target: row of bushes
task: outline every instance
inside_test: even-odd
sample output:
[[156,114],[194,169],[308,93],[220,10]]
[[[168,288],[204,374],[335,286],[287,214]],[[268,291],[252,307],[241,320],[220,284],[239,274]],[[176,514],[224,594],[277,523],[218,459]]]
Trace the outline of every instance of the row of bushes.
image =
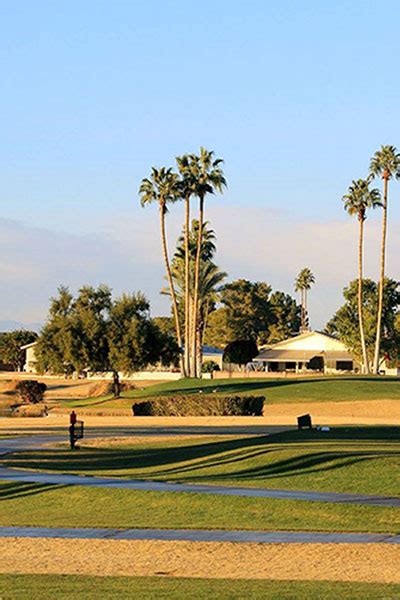
[[136,403],[132,405],[132,411],[134,416],[261,416],[263,413],[263,409],[265,397],[261,396],[216,396],[181,395],[174,397],[168,397],[156,398],[146,401]]

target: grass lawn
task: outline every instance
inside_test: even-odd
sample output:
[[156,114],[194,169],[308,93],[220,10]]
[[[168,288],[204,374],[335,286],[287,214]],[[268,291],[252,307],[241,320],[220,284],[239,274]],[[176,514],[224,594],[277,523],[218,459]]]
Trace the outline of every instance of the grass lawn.
[[394,508],[306,502],[269,499],[215,496],[187,493],[154,492],[74,486],[62,486],[0,481],[0,499],[1,503],[0,526],[89,527],[124,528],[159,528],[277,530],[400,533],[400,511]]
[[89,406],[98,406],[102,408],[116,408],[129,407],[133,401],[151,397],[170,396],[181,394],[211,393],[215,390],[221,394],[247,394],[264,395],[269,403],[296,402],[349,401],[362,400],[400,400],[400,387],[398,378],[384,377],[348,376],[334,376],[336,377],[271,379],[257,379],[253,378],[210,380],[199,380],[185,379],[151,386],[144,389],[136,389],[122,393],[123,398],[119,400],[114,400],[110,397],[82,399],[63,401],[62,406],[74,408]]
[[253,599],[278,600],[283,599],[310,600],[314,599],[335,600],[339,598],[349,598],[353,600],[380,599],[394,599],[400,597],[400,586],[387,584],[324,582],[301,581],[297,582],[282,581],[228,580],[138,577],[106,577],[38,575],[0,575],[0,597],[5,600],[19,600],[23,598],[29,598],[33,600],[82,598],[89,600],[120,598],[124,599],[138,598],[148,600],[156,598],[169,599],[195,598],[201,600],[228,600],[249,598]]
[[173,481],[321,491],[348,492],[382,495],[400,495],[400,428],[382,427],[337,427],[328,432],[288,431],[266,437],[257,436],[227,439],[209,438],[180,439],[153,441],[149,438],[135,444],[109,448],[105,446],[96,448],[82,446],[80,450],[73,453],[67,448],[46,449],[34,451],[18,451],[3,457],[2,462],[6,466],[85,474]]

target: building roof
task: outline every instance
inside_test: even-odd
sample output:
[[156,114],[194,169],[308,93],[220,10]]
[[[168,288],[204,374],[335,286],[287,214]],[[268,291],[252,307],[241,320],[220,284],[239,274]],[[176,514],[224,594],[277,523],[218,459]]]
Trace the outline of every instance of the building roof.
[[307,362],[316,357],[324,357],[325,359],[348,360],[352,360],[352,355],[341,341],[327,334],[317,331],[308,331],[265,347],[261,351],[258,356],[254,359],[256,361],[287,362]]
[[326,351],[306,350],[296,349],[298,350],[280,349],[282,350],[269,348],[260,353],[254,360],[255,361],[284,362],[309,362],[312,358],[319,357],[324,357],[325,359],[346,360],[352,360],[351,354],[347,352],[333,351]]
[[202,348],[202,352],[204,356],[204,354],[211,355],[209,354],[219,355],[223,355],[224,352],[221,349],[207,345],[203,345]]
[[23,350],[28,349],[32,347],[37,345],[38,342],[37,341],[21,346],[20,349]]

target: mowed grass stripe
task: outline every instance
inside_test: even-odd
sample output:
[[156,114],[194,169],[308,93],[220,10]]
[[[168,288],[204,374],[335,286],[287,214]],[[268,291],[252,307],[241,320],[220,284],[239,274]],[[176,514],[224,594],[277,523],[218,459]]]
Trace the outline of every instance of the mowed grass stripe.
[[7,482],[0,482],[0,497],[1,503],[0,526],[131,528],[210,529],[229,529],[339,532],[400,533],[400,511],[394,508],[351,505],[334,505],[325,503],[236,497],[225,497],[186,493],[149,492],[102,488],[88,488],[77,486],[62,486]]
[[153,577],[102,577],[67,575],[0,575],[0,597],[9,600],[19,600],[23,598],[38,600],[49,598],[60,600],[75,598],[84,598],[88,600],[109,599],[113,598],[126,599],[139,598],[143,600],[153,600],[159,598],[170,600],[185,598],[195,598],[199,600],[233,600],[245,598],[255,600],[259,599],[268,600],[294,599],[299,600],[336,600],[340,598],[350,598],[354,600],[376,600],[400,598],[400,585],[365,583],[353,583],[314,581],[273,581],[189,579]]

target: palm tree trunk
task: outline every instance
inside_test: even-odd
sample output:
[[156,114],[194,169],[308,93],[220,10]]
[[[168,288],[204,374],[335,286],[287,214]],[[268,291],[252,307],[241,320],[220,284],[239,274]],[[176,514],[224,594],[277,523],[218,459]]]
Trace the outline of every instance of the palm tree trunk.
[[370,373],[369,359],[368,357],[365,339],[363,321],[363,249],[364,227],[364,216],[359,216],[359,236],[358,259],[358,313],[360,336],[363,360],[363,371],[368,374]]
[[[160,221],[162,244],[164,260],[166,269],[171,298],[176,332],[177,342],[180,349],[182,348],[182,340],[176,296],[169,260],[165,226],[165,218],[164,207],[160,205]],[[180,365],[181,375],[185,377],[185,370],[182,355],[180,355]]]
[[188,194],[185,199],[185,289],[184,293],[185,301],[185,319],[184,342],[184,367],[186,376],[191,375],[190,346],[190,268],[189,245],[190,212],[190,197]]
[[191,357],[193,373],[193,377],[199,377],[197,355],[198,357],[197,344],[198,346],[197,334],[199,315],[199,285],[200,267],[202,244],[202,240],[204,216],[204,196],[201,195],[199,205],[199,214],[198,235],[195,265],[194,284],[194,296],[192,322],[192,348]]
[[379,374],[380,342],[381,342],[381,331],[383,307],[383,294],[384,290],[385,268],[386,242],[387,218],[387,208],[388,186],[388,177],[385,173],[384,178],[383,212],[382,225],[381,252],[380,274],[380,278],[378,292],[378,303],[377,318],[376,337],[374,357],[373,370],[373,374]]

